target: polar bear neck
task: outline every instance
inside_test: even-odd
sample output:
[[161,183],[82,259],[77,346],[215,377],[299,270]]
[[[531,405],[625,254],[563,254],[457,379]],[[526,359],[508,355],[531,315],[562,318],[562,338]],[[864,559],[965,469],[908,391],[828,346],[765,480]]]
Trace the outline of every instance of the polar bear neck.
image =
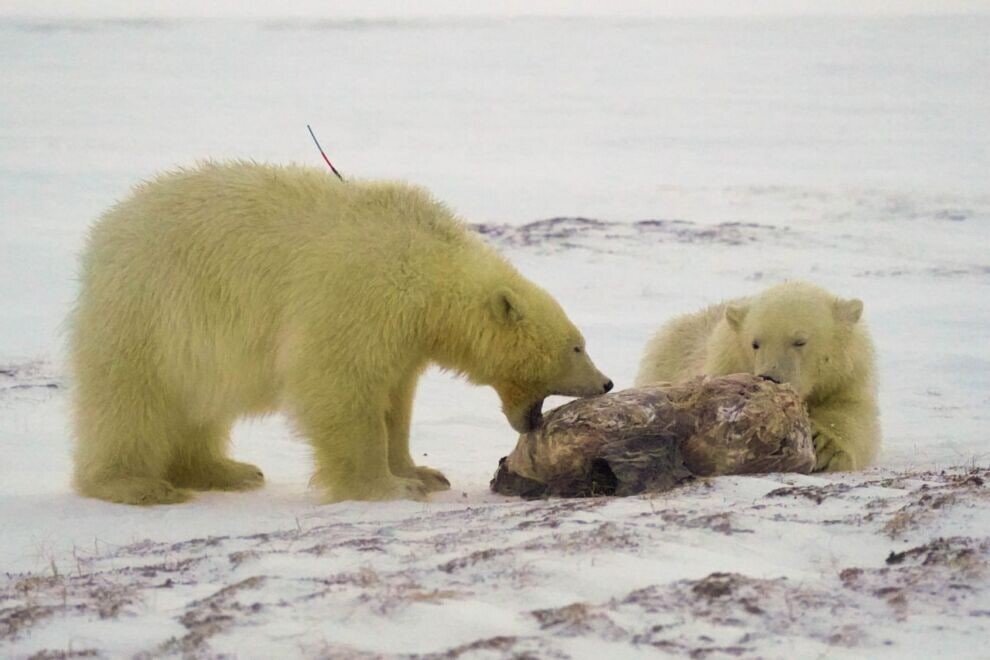
[[434,274],[424,310],[423,322],[428,358],[443,367],[465,375],[472,381],[481,383],[491,380],[491,375],[484,372],[484,366],[493,362],[491,355],[503,330],[492,314],[491,301],[497,289],[507,287],[527,294],[533,285],[519,274],[516,269],[492,249],[473,236],[466,236],[462,244],[451,248],[444,258],[432,260],[429,269]]
[[[350,181],[343,185],[321,173],[316,181],[307,181],[299,195],[304,211],[300,224],[314,223],[316,228],[301,227],[299,250],[325,262],[328,253],[334,261],[325,265],[331,277],[347,279],[349,272],[360,272],[367,280],[353,283],[364,293],[356,294],[352,304],[361,304],[385,325],[402,327],[402,331],[390,336],[396,344],[385,349],[395,353],[410,352],[402,357],[417,366],[432,362],[479,382],[491,380],[484,367],[496,341],[499,328],[493,322],[489,307],[490,297],[500,287],[509,287],[528,295],[535,286],[463,223],[448,208],[421,189],[401,183]],[[349,246],[348,253],[341,252],[334,246],[339,243]],[[370,262],[377,264],[372,273],[362,266]]]

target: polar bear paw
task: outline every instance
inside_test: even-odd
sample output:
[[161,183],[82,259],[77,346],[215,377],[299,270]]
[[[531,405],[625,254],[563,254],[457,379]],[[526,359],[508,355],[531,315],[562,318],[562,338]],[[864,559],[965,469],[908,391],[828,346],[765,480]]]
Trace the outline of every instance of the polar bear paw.
[[818,433],[813,436],[815,444],[816,462],[813,472],[844,472],[856,469],[852,456],[836,444],[833,439],[823,433]]
[[193,494],[190,490],[177,487],[168,481],[161,479],[138,477],[120,477],[98,482],[79,483],[80,492],[85,495],[117,503],[148,506],[152,505],[173,504],[184,502],[190,499]]
[[409,500],[423,501],[427,499],[428,491],[425,484],[417,478],[412,478],[389,475],[388,477],[371,480],[349,479],[343,483],[327,480],[318,474],[315,481],[327,488],[327,497],[325,501],[329,503],[347,501],[372,501]]
[[416,466],[413,471],[414,477],[423,483],[428,492],[433,492],[449,490],[451,486],[449,481],[442,472],[435,469],[424,466]]
[[172,475],[170,480],[177,486],[199,490],[213,490],[238,491],[255,489],[261,487],[264,483],[264,477],[262,472],[256,465],[227,459],[222,459],[206,463],[198,464],[192,469],[185,471],[180,471]]
[[388,479],[375,484],[367,490],[344,499],[373,500],[384,501],[405,499],[410,500],[423,501],[427,499],[428,490],[423,482],[415,478],[393,476]]

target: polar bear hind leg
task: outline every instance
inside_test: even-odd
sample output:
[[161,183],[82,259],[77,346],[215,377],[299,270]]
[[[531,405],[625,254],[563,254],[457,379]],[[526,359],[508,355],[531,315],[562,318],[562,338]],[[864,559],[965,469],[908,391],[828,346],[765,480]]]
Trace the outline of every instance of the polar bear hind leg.
[[143,505],[180,503],[189,499],[192,493],[169,482],[166,475],[172,452],[170,433],[174,432],[166,402],[156,395],[159,390],[146,387],[141,379],[128,379],[125,369],[118,369],[95,379],[84,372],[77,372],[76,399],[76,425],[77,435],[75,481],[78,490],[84,495],[119,503]]
[[176,486],[198,490],[223,490],[227,491],[248,490],[261,487],[264,482],[263,473],[257,466],[227,458],[227,453],[231,424],[222,422],[190,424],[184,426],[169,465],[168,478]]

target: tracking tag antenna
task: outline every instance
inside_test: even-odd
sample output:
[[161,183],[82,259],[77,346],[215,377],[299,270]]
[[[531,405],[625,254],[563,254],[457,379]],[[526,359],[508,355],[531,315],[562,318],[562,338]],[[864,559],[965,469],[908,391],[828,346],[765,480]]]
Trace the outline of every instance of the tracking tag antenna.
[[344,182],[345,180],[329,159],[324,151],[310,125],[306,124],[307,129],[322,157],[331,170],[341,182]]

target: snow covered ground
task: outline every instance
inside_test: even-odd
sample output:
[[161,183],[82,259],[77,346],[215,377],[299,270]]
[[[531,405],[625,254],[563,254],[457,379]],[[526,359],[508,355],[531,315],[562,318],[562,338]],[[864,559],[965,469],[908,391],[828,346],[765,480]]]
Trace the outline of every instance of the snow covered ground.
[[[637,657],[664,653],[702,657],[981,657],[990,627],[990,448],[990,124],[990,18],[488,19],[482,18],[179,20],[0,18],[0,302],[0,656],[98,654],[371,657],[408,653],[434,657]],[[885,448],[875,469],[858,475],[738,477],[699,482],[664,495],[620,500],[514,502],[488,493],[488,479],[515,441],[493,394],[431,371],[419,390],[412,439],[414,455],[450,476],[454,488],[426,503],[320,505],[308,487],[309,451],[278,418],[245,422],[235,433],[235,456],[262,466],[268,485],[250,494],[206,494],[187,505],[138,510],[79,498],[70,493],[65,374],[56,330],[74,294],[75,258],[86,226],[139,177],[205,156],[318,163],[303,126],[311,122],[345,175],[406,178],[426,185],[457,209],[532,278],[554,293],[584,331],[595,362],[621,387],[630,385],[648,333],[670,315],[796,277],[863,299],[879,351]]]

